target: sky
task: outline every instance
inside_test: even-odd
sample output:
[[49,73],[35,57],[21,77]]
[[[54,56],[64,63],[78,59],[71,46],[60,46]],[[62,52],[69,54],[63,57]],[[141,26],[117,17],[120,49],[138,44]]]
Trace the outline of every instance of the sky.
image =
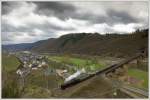
[[129,33],[133,32],[138,29],[148,28],[148,2],[144,1],[126,1],[118,2],[120,1],[112,2],[104,2],[100,1],[94,2],[81,2],[77,1],[71,2],[67,1],[61,2],[29,2],[10,1],[9,1],[2,2],[1,28],[2,30],[2,44],[9,44],[28,43],[35,42],[39,40],[42,40],[50,38],[56,38],[62,35],[70,33],[79,33],[83,32],[88,33],[93,33],[97,32],[101,34],[110,33]]

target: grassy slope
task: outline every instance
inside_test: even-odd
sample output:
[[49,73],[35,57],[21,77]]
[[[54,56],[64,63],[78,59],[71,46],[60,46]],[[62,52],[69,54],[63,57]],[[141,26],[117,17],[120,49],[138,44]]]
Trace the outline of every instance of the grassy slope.
[[31,74],[27,76],[26,81],[27,81],[26,84],[25,90],[22,97],[29,98],[33,97],[36,98],[50,98],[53,94],[52,92],[54,88],[57,88],[59,82],[58,81],[60,80],[59,77],[58,78],[55,74],[51,74],[47,76],[44,75],[44,70],[42,69],[38,69],[40,70],[35,70],[31,72]]
[[139,86],[137,87],[146,88],[147,90],[148,86],[148,72],[137,69],[129,69],[128,71],[128,75],[136,78],[140,80],[143,80],[144,81],[141,86]]
[[11,55],[8,56],[7,54],[2,54],[2,98],[16,98],[20,97],[20,92],[18,86],[19,86],[17,80],[18,80],[17,78],[17,74],[16,76],[15,72],[20,63],[19,62],[15,56]]
[[11,55],[2,54],[2,64],[3,70],[9,71],[13,71],[16,70],[20,63],[19,62],[15,56]]
[[55,61],[60,62],[64,62],[70,64],[72,64],[80,68],[84,67],[85,68],[89,70],[92,70],[101,69],[105,67],[105,64],[102,62],[97,62],[90,60],[83,59],[79,58],[70,57],[60,56],[51,56],[53,57],[49,57],[49,59]]
[[50,59],[58,62],[65,62],[65,61],[69,63],[69,62],[76,65],[84,65],[86,62],[86,60],[81,59],[77,58],[73,58],[69,57],[70,58],[66,57],[58,56],[52,56],[54,57],[50,57]]
[[148,30],[146,31],[137,32],[130,34],[110,34],[102,35],[95,33],[97,34],[90,34],[92,33],[86,34],[82,33],[74,34],[70,34],[64,35],[58,38],[53,40],[49,39],[40,45],[32,48],[33,51],[41,52],[54,53],[58,53],[69,54],[67,53],[76,54],[95,55],[105,56],[120,57],[127,57],[135,55],[135,53],[139,53],[142,48],[147,48],[148,44]]

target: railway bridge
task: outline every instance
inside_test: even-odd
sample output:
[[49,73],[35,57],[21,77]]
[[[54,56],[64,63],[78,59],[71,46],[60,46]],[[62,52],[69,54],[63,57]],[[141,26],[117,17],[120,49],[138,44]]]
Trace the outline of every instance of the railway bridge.
[[141,52],[140,54],[138,54],[135,56],[127,59],[116,64],[111,65],[101,70],[96,72],[96,73],[90,75],[82,79],[75,79],[63,84],[60,86],[62,90],[70,87],[82,82],[91,78],[97,75],[104,74],[110,76],[113,74],[111,73],[118,73],[119,70],[120,72],[120,68],[126,68],[125,64],[126,66],[126,64],[134,62],[139,63],[139,60],[144,56]]
[[[66,88],[67,90],[68,91],[70,87],[76,87],[77,83],[78,84],[86,83],[86,81],[90,80],[95,77],[97,77],[98,79],[99,75],[103,76],[103,75],[105,76],[112,77],[114,73],[115,74],[124,73],[120,71],[122,71],[122,69],[127,69],[127,64],[133,64],[131,63],[138,64],[139,64],[141,60],[142,60],[145,55],[143,53],[139,53],[141,54],[138,54],[134,56],[124,60],[115,64],[109,66],[101,70],[97,71],[97,72],[86,77],[82,79],[75,79],[63,84],[62,83],[60,87],[63,92]],[[148,97],[148,91],[146,91],[134,88],[130,89],[129,88],[128,86],[123,86],[125,85],[121,86],[119,90],[121,91],[125,91],[125,93],[129,95],[133,98],[139,97],[135,95],[134,94],[134,93],[140,95],[139,98],[142,97]],[[80,85],[77,86],[78,87]]]

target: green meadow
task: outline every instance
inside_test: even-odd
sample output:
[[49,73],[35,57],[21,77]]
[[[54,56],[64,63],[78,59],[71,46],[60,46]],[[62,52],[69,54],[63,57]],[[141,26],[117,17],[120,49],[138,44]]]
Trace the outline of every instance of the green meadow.
[[2,54],[2,66],[3,70],[8,71],[12,71],[16,70],[20,63],[16,57],[12,55],[4,54]]
[[99,69],[99,70],[105,67],[106,66],[105,63],[100,61],[101,60],[95,59],[86,59],[74,57],[64,56],[51,56],[50,55],[49,60],[55,61],[60,63],[69,64],[74,66],[79,69],[84,68],[89,71],[94,71]]
[[135,69],[131,68],[129,69],[128,70],[128,75],[133,77],[139,80],[143,81],[142,84],[138,85],[139,84],[134,84],[136,87],[143,88],[147,89],[148,87],[148,72],[138,69],[133,68]]

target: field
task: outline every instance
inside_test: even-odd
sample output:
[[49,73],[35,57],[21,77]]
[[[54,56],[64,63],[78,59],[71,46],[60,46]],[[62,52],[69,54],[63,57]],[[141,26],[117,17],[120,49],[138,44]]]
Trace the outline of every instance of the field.
[[106,64],[105,63],[100,61],[99,59],[94,59],[96,58],[92,59],[86,59],[74,57],[66,56],[50,56],[49,59],[50,60],[60,63],[66,64],[70,65],[75,66],[76,70],[77,69],[85,68],[87,72],[88,71],[94,71],[102,69],[106,67]]
[[132,68],[128,69],[128,75],[135,78],[139,80],[141,80],[141,84],[134,83],[136,84],[133,85],[140,88],[144,88],[147,89],[148,87],[148,72],[140,70],[141,69],[134,69],[136,68],[132,69],[134,68],[130,69]]
[[16,70],[20,63],[15,56],[6,54],[2,54],[2,66],[3,70],[8,71],[12,71]]

